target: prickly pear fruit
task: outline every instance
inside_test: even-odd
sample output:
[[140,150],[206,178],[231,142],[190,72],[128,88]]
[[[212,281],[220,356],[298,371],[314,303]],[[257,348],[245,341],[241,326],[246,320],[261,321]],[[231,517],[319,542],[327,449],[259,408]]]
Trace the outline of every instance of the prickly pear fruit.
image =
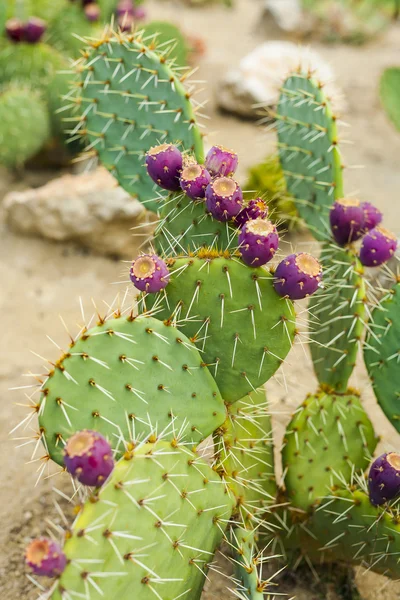
[[368,481],[369,489],[369,496],[372,504],[377,505],[383,504],[397,497],[400,493],[400,454],[393,452],[386,453],[378,457],[372,464],[369,473]]
[[41,39],[45,32],[47,28],[45,21],[36,17],[30,17],[23,27],[23,38],[25,42],[32,43],[38,43]]
[[358,200],[349,198],[343,198],[336,201],[331,208],[330,213],[330,222],[332,233],[337,243],[342,246],[357,240],[363,235],[365,222],[365,215],[361,204]]
[[279,238],[276,226],[271,221],[258,218],[247,222],[242,228],[238,238],[239,250],[243,260],[248,265],[254,267],[261,266],[267,263],[274,257],[279,245]]
[[243,194],[241,189],[237,182],[231,178],[225,177],[219,177],[214,180],[207,186],[205,194],[206,198],[206,205],[208,210],[215,219],[224,222],[229,221],[241,211],[242,207]]
[[42,537],[32,541],[26,549],[25,554],[26,563],[32,570],[35,575],[51,577],[55,577],[59,575],[64,571],[67,561],[66,557],[58,543],[50,539]]
[[280,296],[289,298],[292,300],[299,300],[311,295],[317,290],[322,280],[322,268],[318,260],[309,254],[305,253],[293,254],[288,256],[280,262],[275,272],[274,286],[276,291]]
[[155,293],[165,288],[168,283],[169,277],[168,267],[162,259],[156,255],[144,255],[141,256],[133,262],[130,270],[130,279],[137,289],[150,293]]
[[383,216],[382,212],[369,202],[362,202],[361,206],[364,212],[365,219],[364,226],[364,231],[369,231],[374,228],[381,223]]
[[13,18],[7,21],[5,28],[6,34],[9,39],[14,42],[22,42],[24,35],[24,24],[19,19]]
[[238,165],[238,157],[236,153],[219,145],[215,145],[208,151],[205,161],[205,166],[212,176],[216,177],[229,176],[234,174]]
[[268,215],[268,207],[266,203],[261,198],[257,198],[252,200],[241,210],[239,214],[235,216],[234,220],[235,224],[239,227],[243,227],[244,224],[250,220],[253,220],[259,218],[266,219]]
[[152,148],[147,152],[146,163],[148,173],[152,180],[162,188],[171,191],[178,191],[180,188],[179,178],[182,168],[183,159],[181,153],[177,147],[171,144],[163,144]]
[[190,199],[195,200],[204,198],[206,189],[211,180],[211,177],[209,173],[202,165],[196,164],[191,164],[186,167],[183,170],[180,177],[180,185],[183,191]]
[[97,432],[90,430],[84,430],[74,434],[68,440],[64,450],[64,461],[67,471],[73,476],[77,478],[79,482],[85,485],[99,487],[104,483],[114,468],[114,463],[112,450],[110,445],[106,438]]
[[360,253],[360,261],[364,266],[371,267],[380,266],[389,260],[394,254],[397,247],[397,240],[393,233],[382,227],[378,226],[367,233],[363,238]]

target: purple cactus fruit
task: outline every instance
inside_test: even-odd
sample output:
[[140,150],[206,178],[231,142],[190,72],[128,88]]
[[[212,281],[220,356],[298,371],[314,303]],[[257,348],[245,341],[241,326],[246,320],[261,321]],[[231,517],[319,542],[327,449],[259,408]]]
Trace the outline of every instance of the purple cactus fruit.
[[332,233],[337,243],[342,246],[357,240],[363,235],[365,219],[364,211],[359,201],[355,199],[346,198],[335,201],[330,212],[330,222]]
[[215,179],[207,186],[205,194],[206,200],[206,205],[208,210],[215,219],[224,222],[229,221],[241,211],[243,198],[242,190],[236,181],[228,177],[220,177]]
[[276,227],[271,221],[259,218],[247,222],[242,228],[238,237],[239,247],[239,251],[244,262],[249,266],[256,267],[263,265],[270,261],[273,257],[279,245],[279,238]]
[[5,27],[6,34],[9,39],[14,42],[21,42],[24,37],[24,24],[19,19],[13,18],[7,21]]
[[182,189],[188,197],[194,200],[204,198],[206,189],[211,180],[211,177],[207,170],[202,165],[196,164],[190,164],[183,169],[180,178],[180,185]]
[[169,281],[170,274],[167,265],[161,258],[156,255],[142,255],[132,263],[130,271],[130,278],[135,287],[141,291],[152,293],[156,293],[165,288]]
[[259,218],[266,219],[268,215],[268,206],[261,198],[257,198],[252,200],[236,215],[234,219],[235,223],[238,227],[242,227],[247,221]]
[[113,453],[109,442],[100,433],[90,430],[83,430],[76,433],[69,438],[64,450],[64,463],[68,472],[73,476],[77,478],[79,482],[85,485],[98,487],[102,485],[111,473],[114,467]]
[[138,7],[134,7],[134,11],[133,14],[134,20],[138,21],[146,19],[147,13],[144,7],[140,6],[136,6]]
[[23,33],[24,41],[31,43],[38,43],[41,39],[47,28],[46,22],[41,19],[34,17],[30,17],[23,27]]
[[122,32],[127,32],[131,31],[134,25],[134,18],[131,14],[126,13],[123,15],[118,17],[117,19],[118,25]]
[[134,6],[132,0],[121,0],[118,4],[116,9],[116,13],[117,17],[122,17],[127,14],[131,16],[135,15],[134,14]]
[[380,505],[397,497],[400,493],[400,454],[392,452],[386,453],[377,458],[371,465],[368,478],[369,492],[370,502],[375,505]]
[[205,167],[213,177],[229,176],[234,174],[238,165],[238,157],[236,153],[223,147],[224,146],[215,145],[208,151],[205,161]]
[[52,540],[44,537],[42,537],[32,541],[25,550],[25,559],[26,563],[32,570],[35,575],[51,577],[57,577],[64,571],[67,561],[67,559],[59,544]]
[[382,212],[369,202],[362,202],[361,206],[364,212],[365,219],[364,226],[364,231],[369,231],[374,228],[381,223],[383,216]]
[[367,233],[363,238],[360,251],[360,261],[364,266],[371,267],[380,266],[389,260],[395,253],[397,246],[397,240],[393,233],[380,226],[378,226]]
[[171,144],[163,144],[152,148],[147,152],[146,159],[147,172],[154,182],[164,189],[171,191],[176,191],[181,190],[179,180],[180,174],[182,170],[183,160],[182,154],[177,147]]
[[274,287],[276,291],[280,296],[289,298],[292,300],[300,300],[313,294],[317,290],[322,279],[322,268],[317,259],[307,253],[300,253],[298,254],[292,254],[288,256],[279,263],[274,275]]
[[101,14],[101,10],[99,6],[94,2],[91,2],[84,7],[84,12],[87,20],[91,22],[97,22],[100,18]]

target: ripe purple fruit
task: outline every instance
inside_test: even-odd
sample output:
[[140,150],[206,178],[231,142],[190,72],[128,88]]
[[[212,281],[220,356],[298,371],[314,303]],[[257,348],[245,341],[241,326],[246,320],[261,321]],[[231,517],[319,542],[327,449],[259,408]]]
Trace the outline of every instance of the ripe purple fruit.
[[183,169],[180,178],[180,185],[182,189],[188,197],[194,200],[204,198],[206,189],[211,180],[211,177],[207,170],[202,165],[196,164],[190,164]]
[[331,208],[330,215],[330,222],[332,233],[336,241],[340,245],[344,245],[357,240],[363,235],[365,219],[364,211],[359,201],[355,199],[343,198],[335,202]]
[[369,492],[370,502],[375,505],[380,505],[397,497],[400,493],[400,454],[392,452],[386,453],[377,458],[371,465],[368,478]]
[[238,227],[242,227],[247,221],[257,219],[257,218],[266,219],[268,215],[268,206],[261,198],[257,198],[250,201],[238,214],[234,219],[235,223]]
[[307,253],[301,253],[290,255],[280,262],[275,272],[274,279],[274,287],[276,291],[280,296],[289,298],[292,300],[299,300],[311,295],[316,291],[322,279],[322,268],[317,259]]
[[154,182],[164,189],[171,191],[176,191],[180,190],[179,176],[182,170],[183,158],[181,152],[173,144],[163,144],[152,148],[147,152],[146,159],[147,172]]
[[238,163],[238,157],[236,153],[223,147],[224,146],[215,145],[208,151],[205,161],[205,167],[213,177],[219,177],[233,175],[237,169]]
[[135,287],[141,291],[152,293],[156,293],[165,288],[169,281],[170,274],[167,265],[161,258],[156,255],[145,255],[141,256],[133,262],[130,271],[130,278]]
[[19,19],[13,18],[7,21],[5,26],[6,34],[9,39],[14,42],[22,42],[24,35],[24,24]]
[[116,13],[117,17],[122,17],[127,14],[131,16],[135,15],[134,14],[134,8],[132,0],[121,0],[118,4],[116,9]]
[[34,17],[30,17],[23,27],[23,37],[25,42],[32,43],[38,43],[41,39],[47,28],[46,22],[41,19]]
[[66,557],[59,544],[52,540],[44,537],[42,537],[32,541],[25,550],[25,559],[26,563],[32,570],[35,575],[51,577],[55,577],[60,575],[64,571],[67,561]]
[[215,179],[207,186],[205,194],[206,200],[206,205],[208,210],[214,218],[220,221],[225,222],[230,220],[238,214],[242,208],[243,195],[240,187],[236,181],[228,177],[220,177]]
[[239,247],[239,251],[244,262],[249,266],[256,267],[263,265],[270,261],[273,257],[279,245],[279,238],[276,227],[271,221],[258,218],[247,222],[242,228],[238,237]]
[[84,12],[86,17],[88,21],[95,22],[99,20],[101,15],[101,10],[99,6],[94,2],[89,2],[84,8]]
[[360,260],[363,265],[368,267],[372,267],[381,265],[388,261],[395,253],[397,246],[397,240],[394,234],[382,227],[378,226],[367,233],[363,238],[360,251]]
[[64,463],[68,472],[73,476],[77,478],[79,482],[85,485],[98,487],[102,485],[111,473],[114,467],[113,453],[109,442],[100,433],[90,430],[83,430],[76,433],[69,438],[64,450]]
[[369,231],[379,225],[382,220],[383,216],[382,212],[375,207],[375,206],[368,202],[362,202],[361,206],[364,212],[365,220],[364,227],[364,231]]

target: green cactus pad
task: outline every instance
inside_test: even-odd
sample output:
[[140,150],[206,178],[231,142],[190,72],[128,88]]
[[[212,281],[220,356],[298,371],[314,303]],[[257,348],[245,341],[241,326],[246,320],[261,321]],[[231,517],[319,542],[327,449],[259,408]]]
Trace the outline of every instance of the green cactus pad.
[[340,477],[346,481],[350,479],[353,469],[365,469],[368,465],[377,443],[372,425],[360,402],[360,398],[354,394],[340,395],[331,395],[320,392],[307,398],[294,415],[286,431],[282,456],[287,495],[296,507],[307,511],[330,491]]
[[146,600],[187,598],[191,600],[199,600],[208,568],[228,522],[234,502],[227,493],[224,484],[206,463],[183,445],[178,447],[162,442],[144,445],[120,460],[110,477],[94,499],[86,503],[74,524],[64,548],[65,554],[70,561],[60,579],[55,592],[51,596],[52,600],[80,597],[95,600],[116,598]]
[[364,357],[369,376],[377,399],[383,411],[394,427],[400,432],[400,379],[399,375],[400,365],[400,283],[398,283],[391,291],[377,308],[373,310],[369,331],[364,348]]
[[358,350],[360,348],[365,326],[366,316],[366,295],[363,274],[363,268],[352,250],[340,248],[333,244],[323,246],[320,261],[324,270],[324,288],[319,289],[311,298],[309,306],[310,316],[310,336],[312,342],[310,346],[314,369],[320,384],[324,384],[339,392],[345,392],[356,362]]
[[173,194],[167,199],[160,213],[160,220],[154,233],[155,237],[154,244],[156,251],[164,256],[193,252],[202,247],[223,250],[237,247],[236,231],[226,223],[219,222],[206,212],[204,202],[191,200],[183,194]]
[[334,200],[343,196],[342,168],[340,156],[337,145],[337,133],[336,120],[332,113],[329,100],[325,95],[322,85],[309,74],[295,72],[290,75],[282,86],[276,117],[278,134],[280,159],[287,184],[288,191],[294,196],[297,210],[316,239],[321,240],[327,239],[329,232],[329,209]]
[[151,45],[152,40],[159,46],[163,45],[163,47],[170,46],[171,50],[168,57],[175,67],[184,67],[188,65],[189,49],[189,45],[182,31],[175,24],[168,22],[155,20],[157,21],[152,21],[143,27],[143,33],[146,39],[146,44]]
[[97,37],[101,34],[104,27],[103,23],[105,19],[102,13],[100,22],[91,22],[86,17],[81,2],[77,2],[73,3],[68,1],[66,5],[59,11],[56,18],[51,21],[48,31],[47,40],[54,48],[75,58],[80,57],[80,51],[85,45],[81,38],[90,37]]
[[9,167],[13,167],[21,165],[36,154],[50,137],[50,125],[47,107],[42,101],[38,93],[27,87],[10,86],[0,91],[0,164]]
[[74,432],[87,428],[99,431],[109,438],[113,447],[122,451],[121,439],[134,440],[162,432],[170,439],[184,435],[188,442],[195,444],[213,432],[226,419],[226,410],[216,384],[197,351],[184,335],[171,326],[166,325],[154,318],[141,316],[134,319],[122,317],[109,320],[83,333],[70,349],[56,364],[54,371],[42,386],[43,392],[39,413],[39,423],[45,435],[47,449],[52,459],[61,464],[63,444]]
[[262,561],[257,557],[258,551],[255,542],[255,534],[254,530],[247,530],[241,527],[232,529],[230,536],[230,542],[232,550],[234,569],[237,579],[237,597],[250,600],[264,600],[264,592],[267,586],[271,582],[263,582],[260,578],[257,567],[258,564],[262,565]]
[[380,94],[383,106],[387,114],[397,129],[400,130],[400,68],[396,67],[385,69],[381,78],[380,85]]
[[228,417],[226,421],[217,431],[215,436],[216,452],[216,467],[236,498],[241,518],[244,523],[252,521],[253,515],[258,515],[275,502],[277,491],[274,470],[274,454],[271,421],[264,389],[262,389],[247,396],[228,408]]
[[176,322],[179,328],[196,344],[215,379],[223,397],[229,403],[238,400],[265,383],[281,365],[292,346],[295,333],[295,311],[291,302],[278,296],[273,287],[273,276],[264,268],[249,268],[239,259],[220,256],[215,252],[199,251],[198,256],[170,259],[171,273],[170,282],[165,290],[163,303],[148,297],[149,304],[156,301],[159,309],[158,318]]
[[72,124],[71,130],[88,140],[87,150],[97,153],[100,160],[116,178],[121,186],[144,203],[148,209],[156,212],[162,204],[162,196],[155,191],[156,186],[148,176],[145,167],[145,154],[150,147],[166,142],[179,144],[182,149],[193,152],[200,163],[203,158],[203,145],[190,100],[190,94],[182,82],[185,76],[174,71],[168,60],[168,47],[162,46],[159,53],[154,47],[148,48],[140,34],[116,34],[109,31],[103,39],[90,44],[77,68],[79,73],[80,83],[75,100],[79,114],[76,127]]

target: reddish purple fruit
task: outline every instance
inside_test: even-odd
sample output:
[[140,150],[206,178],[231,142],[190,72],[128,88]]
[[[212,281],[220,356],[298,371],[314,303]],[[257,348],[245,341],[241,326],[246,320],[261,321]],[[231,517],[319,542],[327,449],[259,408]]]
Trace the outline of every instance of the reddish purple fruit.
[[31,43],[38,43],[41,39],[47,28],[46,22],[41,19],[34,17],[30,17],[23,27],[24,33],[24,41]]
[[242,190],[236,181],[228,177],[220,177],[215,179],[207,186],[205,194],[206,200],[206,205],[208,210],[215,219],[224,222],[229,221],[241,211],[243,198]]
[[52,540],[44,537],[42,537],[32,541],[25,550],[25,559],[26,563],[31,569],[35,575],[51,577],[55,577],[60,575],[64,571],[67,561],[66,557],[59,544]]
[[234,219],[235,223],[238,227],[242,227],[247,221],[257,219],[257,218],[266,219],[268,215],[268,206],[261,198],[257,198],[250,201],[238,214]]
[[134,7],[134,11],[133,14],[134,20],[138,21],[141,20],[145,19],[147,15],[147,13],[144,7],[140,6],[136,7]]
[[14,42],[21,42],[24,37],[24,24],[19,19],[13,18],[6,22],[5,28],[7,37]]
[[368,478],[369,490],[369,495],[371,503],[375,505],[380,505],[397,497],[400,493],[400,455],[393,452],[391,453],[386,453],[377,458],[372,464],[370,469]]
[[68,472],[84,485],[98,487],[102,485],[111,473],[114,467],[113,453],[109,442],[100,433],[90,430],[83,430],[76,433],[69,438],[64,450],[64,463]]
[[135,287],[141,291],[152,293],[156,293],[165,288],[169,281],[170,274],[167,265],[161,258],[156,255],[143,255],[134,261],[130,269],[130,278]]
[[177,191],[181,189],[179,179],[182,170],[183,160],[181,152],[173,144],[164,144],[152,148],[147,152],[146,159],[147,172],[154,182],[164,189],[171,191]]
[[238,157],[236,153],[223,147],[224,146],[215,145],[208,151],[205,161],[205,167],[213,177],[229,176],[234,174],[238,165]]
[[101,10],[99,6],[94,2],[91,2],[85,6],[84,11],[85,15],[88,21],[95,22],[99,20],[101,15]]
[[367,233],[363,238],[360,251],[360,260],[363,265],[368,267],[372,267],[381,265],[388,261],[395,253],[397,246],[397,240],[394,234],[382,227],[378,226]]
[[313,294],[317,290],[322,279],[322,268],[319,262],[314,257],[307,253],[300,253],[290,255],[280,262],[275,272],[274,281],[274,287],[276,291],[280,296],[289,298],[292,300],[300,300]]
[[364,212],[365,219],[364,226],[364,231],[369,231],[379,225],[382,220],[383,216],[382,212],[375,207],[375,206],[368,202],[362,202],[361,206]]
[[206,189],[211,180],[211,177],[207,170],[202,165],[196,164],[190,164],[183,169],[180,178],[180,185],[182,189],[188,197],[194,200],[204,198]]
[[125,15],[126,14],[133,16],[134,14],[134,6],[132,0],[121,0],[118,4],[116,9],[116,13],[117,17],[120,17]]
[[274,256],[279,244],[279,238],[276,227],[271,221],[259,218],[247,222],[242,228],[238,238],[239,246],[239,250],[243,260],[248,266],[257,267],[263,265],[270,261]]
[[333,236],[338,244],[344,245],[357,240],[363,235],[365,219],[364,211],[359,201],[354,199],[343,198],[335,202],[331,208],[330,215],[330,223]]

